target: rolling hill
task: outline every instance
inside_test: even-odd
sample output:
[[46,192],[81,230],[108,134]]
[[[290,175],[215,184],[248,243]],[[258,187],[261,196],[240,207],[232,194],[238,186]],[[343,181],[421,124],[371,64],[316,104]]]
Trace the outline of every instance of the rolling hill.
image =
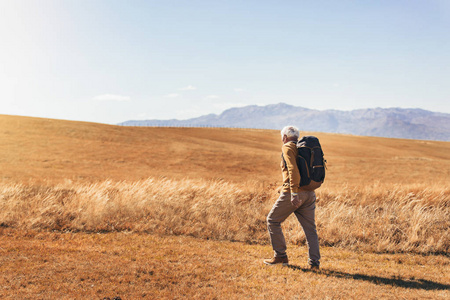
[[[0,158],[1,180],[6,181],[42,180],[61,181],[66,179],[94,181],[110,179],[117,180],[135,180],[144,179],[148,177],[222,179],[235,182],[250,180],[261,182],[279,183],[281,179],[279,170],[281,141],[278,130],[264,130],[217,128],[191,128],[131,127],[37,118],[0,115]],[[441,182],[447,183],[450,175],[450,143],[444,142],[397,139],[305,132],[319,136],[328,162],[326,185],[365,184],[361,177],[371,182],[377,181],[382,183]],[[425,174],[434,174],[431,178]]]
[[281,142],[278,130],[267,130],[216,128],[177,128],[129,127],[80,122],[0,115],[0,267],[1,297],[17,299],[40,298],[105,298],[118,296],[132,298],[276,298],[298,295],[302,298],[354,298],[373,299],[398,297],[416,299],[449,299],[449,212],[450,142],[444,142],[368,137],[308,132],[320,138],[328,164],[326,182],[317,192],[316,220],[320,238],[322,259],[320,272],[311,272],[307,266],[307,248],[305,236],[293,214],[283,223],[290,259],[289,267],[268,267],[261,262],[273,254],[267,235],[266,217],[277,196],[276,188],[281,182],[279,167]]

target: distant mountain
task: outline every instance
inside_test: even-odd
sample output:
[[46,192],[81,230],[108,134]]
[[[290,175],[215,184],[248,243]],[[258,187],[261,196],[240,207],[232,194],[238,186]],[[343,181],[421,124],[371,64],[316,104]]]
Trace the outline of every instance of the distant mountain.
[[430,140],[450,141],[450,114],[439,113],[418,109],[387,108],[361,109],[350,111],[328,110],[316,110],[281,103],[273,105],[259,106],[254,105],[228,109],[219,115],[211,114],[185,120],[154,120],[128,121],[118,124],[125,126],[162,126],[185,127],[227,127],[273,129],[280,129],[286,125],[297,125],[301,131],[312,131],[370,136]]

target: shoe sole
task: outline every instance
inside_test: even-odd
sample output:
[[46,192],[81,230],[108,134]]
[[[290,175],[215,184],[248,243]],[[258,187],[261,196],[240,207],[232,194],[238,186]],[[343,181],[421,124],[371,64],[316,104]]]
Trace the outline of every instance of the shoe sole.
[[[270,264],[272,263],[264,262],[264,264],[272,266],[276,265],[280,265],[280,263]],[[290,263],[281,263],[281,265],[286,266],[290,265],[288,264]]]

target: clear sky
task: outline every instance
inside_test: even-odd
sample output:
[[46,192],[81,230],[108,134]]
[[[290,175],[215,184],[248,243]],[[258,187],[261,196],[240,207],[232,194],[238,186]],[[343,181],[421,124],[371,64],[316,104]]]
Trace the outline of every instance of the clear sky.
[[281,102],[309,108],[346,110],[377,107],[398,107],[419,108],[450,113],[450,0],[344,0],[320,1],[212,0],[160,1],[106,0],[0,0],[0,114],[8,114],[111,123],[140,119],[184,119],[221,111],[234,106],[275,104]]

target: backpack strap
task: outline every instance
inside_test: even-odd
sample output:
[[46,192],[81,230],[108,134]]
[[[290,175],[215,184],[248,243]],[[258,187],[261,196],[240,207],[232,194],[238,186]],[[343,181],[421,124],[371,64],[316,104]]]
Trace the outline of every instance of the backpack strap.
[[284,164],[284,166],[287,170],[287,164],[284,158],[283,153],[281,155],[282,160]]

